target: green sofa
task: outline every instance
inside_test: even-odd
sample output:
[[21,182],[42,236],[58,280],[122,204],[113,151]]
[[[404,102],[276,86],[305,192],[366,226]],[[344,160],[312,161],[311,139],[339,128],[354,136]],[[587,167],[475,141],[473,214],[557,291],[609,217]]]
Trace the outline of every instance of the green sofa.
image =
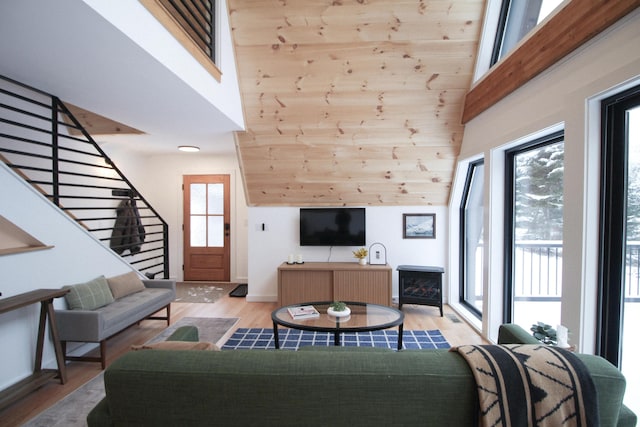
[[[477,425],[478,400],[474,378],[467,364],[458,353],[445,350],[409,350],[397,351],[367,348],[329,347],[307,347],[299,351],[277,350],[253,351],[175,351],[147,350],[127,353],[107,368],[104,375],[106,396],[88,415],[88,426],[146,426],[248,425],[363,426],[379,425],[466,426]],[[591,373],[598,390],[601,426],[635,426],[635,415],[621,405],[626,381],[618,370],[604,359],[589,355],[579,355]],[[529,340],[529,336],[522,329],[510,325],[500,332],[505,341]]]

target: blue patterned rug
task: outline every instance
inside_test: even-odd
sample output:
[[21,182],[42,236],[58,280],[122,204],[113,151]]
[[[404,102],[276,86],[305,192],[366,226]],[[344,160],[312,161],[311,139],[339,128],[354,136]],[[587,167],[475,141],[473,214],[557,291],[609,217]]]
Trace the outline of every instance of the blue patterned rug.
[[[255,349],[275,349],[273,334],[273,328],[239,328],[222,347],[222,350]],[[283,328],[278,330],[281,349],[296,350],[300,347],[312,345],[321,346],[332,346],[334,338],[333,333],[304,331]],[[376,347],[396,349],[398,330],[382,330],[369,332],[351,333],[345,333],[341,335],[341,346]],[[450,348],[449,344],[439,330],[404,330],[403,335],[403,349],[423,349]]]

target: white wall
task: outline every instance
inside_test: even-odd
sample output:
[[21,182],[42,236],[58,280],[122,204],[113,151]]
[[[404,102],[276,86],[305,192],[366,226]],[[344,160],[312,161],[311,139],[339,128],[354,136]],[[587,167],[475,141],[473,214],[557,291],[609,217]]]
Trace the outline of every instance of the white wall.
[[[135,154],[119,149],[120,145],[101,143],[102,147],[123,173],[169,224],[170,236],[170,276],[182,281],[183,250],[182,245],[182,176],[190,174],[231,174],[232,236],[232,281],[248,282],[247,302],[277,301],[277,266],[286,261],[289,254],[301,254],[306,261],[356,262],[351,253],[354,248],[336,247],[330,252],[329,247],[299,247],[299,207],[247,207],[240,170],[236,156],[222,156],[197,153],[182,153],[153,155]],[[367,207],[367,247],[376,242],[382,242],[387,249],[388,262],[394,269],[393,296],[397,296],[397,275],[395,268],[399,265],[428,265],[444,267],[446,277],[447,243],[448,228],[447,221],[447,207],[419,206],[404,207]],[[402,213],[436,213],[436,239],[402,239]],[[215,144],[233,144],[231,134],[220,136]],[[261,232],[263,222],[266,230]]]
[[[131,267],[48,201],[0,161],[0,214],[20,228],[44,244],[55,246],[51,249],[0,256],[0,270],[2,274],[0,289],[3,298],[42,288],[58,289],[65,285],[83,282],[101,275],[108,277],[130,271]],[[0,335],[4,342],[0,356],[0,391],[31,374],[33,369],[40,305],[36,304],[0,315]],[[43,359],[45,367],[56,368],[55,355],[47,332]],[[54,307],[63,307],[63,300],[55,299]]]
[[[218,155],[199,153],[183,153],[176,150],[175,154],[160,154],[154,155],[135,153],[122,149],[122,145],[111,145],[107,143],[100,143],[101,147],[133,185],[156,210],[169,225],[169,261],[170,277],[179,281],[183,280],[182,266],[183,262],[183,196],[182,189],[183,175],[204,174],[230,174],[231,202],[231,281],[246,282],[248,274],[247,259],[247,211],[241,175],[236,154]],[[233,137],[231,133],[218,136],[212,144],[233,144]],[[189,144],[189,141],[182,140],[175,144]],[[131,143],[135,145],[135,137],[130,137]]]
[[[247,301],[277,301],[277,267],[286,261],[289,254],[302,254],[304,262],[357,262],[351,252],[358,247],[311,247],[299,247],[299,207],[250,207],[248,216],[249,260],[249,281]],[[437,266],[445,268],[445,277],[447,273],[447,239],[448,233],[447,208],[443,206],[417,206],[395,207],[366,207],[366,248],[376,242],[382,243],[387,249],[387,262],[393,269],[393,296],[398,297],[398,275],[395,270],[398,265],[412,265]],[[403,213],[436,213],[436,239],[403,239]],[[263,222],[266,230],[261,232]]]
[[109,22],[129,37],[161,63],[182,79],[210,103],[215,106],[241,128],[245,127],[242,108],[226,1],[216,1],[216,46],[218,53],[216,65],[223,75],[219,84],[213,81],[212,77],[189,52],[184,49],[180,44],[140,2],[116,2],[97,0],[82,0],[101,15]]
[[[485,159],[485,233],[487,237],[485,259],[485,310],[488,315],[483,325],[483,332],[492,339],[496,339],[497,327],[501,322],[500,311],[503,280],[502,267],[502,226],[503,198],[501,192],[504,177],[503,168],[504,148],[529,138],[543,130],[559,126],[565,129],[564,251],[562,322],[572,331],[572,341],[584,352],[594,352],[597,273],[599,178],[599,99],[621,89],[640,77],[640,10],[636,10],[611,28],[467,124],[460,156],[461,161],[483,155]],[[459,186],[463,184],[466,168],[459,169],[453,194],[459,194]],[[451,224],[455,221],[453,207],[459,205],[459,197],[451,197]],[[450,268],[454,270],[458,254],[452,246]],[[451,288],[458,285],[450,282]]]

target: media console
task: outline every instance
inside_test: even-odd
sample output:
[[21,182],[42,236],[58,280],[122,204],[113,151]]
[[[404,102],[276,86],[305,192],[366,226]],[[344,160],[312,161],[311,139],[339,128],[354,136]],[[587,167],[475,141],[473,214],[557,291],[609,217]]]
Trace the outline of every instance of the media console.
[[283,263],[278,269],[278,302],[280,306],[313,301],[353,301],[390,306],[392,302],[392,268],[387,265],[360,265],[356,262],[306,262],[302,264],[293,264]]

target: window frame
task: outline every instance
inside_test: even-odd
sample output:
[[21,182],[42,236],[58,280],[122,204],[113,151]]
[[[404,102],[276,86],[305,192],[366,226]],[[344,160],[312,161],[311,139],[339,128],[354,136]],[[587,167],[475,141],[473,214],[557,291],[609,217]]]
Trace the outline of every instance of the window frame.
[[467,276],[466,243],[466,206],[468,202],[471,185],[478,166],[484,166],[484,158],[470,162],[467,166],[467,170],[459,208],[459,297],[459,303],[465,307],[471,313],[480,320],[482,321],[483,311],[477,309],[474,305],[469,303],[466,298],[466,280]]
[[511,0],[502,0],[494,39],[493,38],[493,43],[490,60],[489,67],[490,68],[498,62],[501,58],[500,54],[504,40],[504,34],[506,27],[507,20],[511,2]]
[[[620,332],[623,325],[624,286],[614,285],[623,283],[624,272],[620,266],[624,265],[625,251],[618,249],[626,247],[626,230],[627,212],[626,205],[628,182],[628,146],[625,135],[620,135],[620,130],[626,127],[625,113],[629,106],[636,106],[640,98],[640,85],[601,100],[601,154],[600,187],[601,191],[600,210],[600,239],[599,256],[597,318],[596,347],[597,353],[608,360],[617,367],[621,366],[621,342]],[[623,195],[620,194],[620,189],[625,189]],[[623,168],[623,174],[618,173]]]
[[[489,66],[490,68],[516,48],[520,41],[524,39],[540,25],[540,16],[543,11],[544,0],[518,0],[516,8],[514,10],[514,0],[502,0],[498,17],[496,31],[494,35]],[[545,18],[561,7],[562,1],[554,7],[554,9],[545,14]],[[511,45],[508,51],[502,52],[506,42]],[[516,27],[512,27],[511,24],[517,24],[521,24]],[[531,22],[535,17],[535,25]]]
[[505,174],[504,231],[504,278],[503,301],[503,318],[502,323],[510,323],[513,321],[514,289],[514,256],[515,220],[514,216],[515,210],[515,191],[514,168],[516,155],[565,140],[565,133],[563,129],[540,137],[511,148],[505,151]]

